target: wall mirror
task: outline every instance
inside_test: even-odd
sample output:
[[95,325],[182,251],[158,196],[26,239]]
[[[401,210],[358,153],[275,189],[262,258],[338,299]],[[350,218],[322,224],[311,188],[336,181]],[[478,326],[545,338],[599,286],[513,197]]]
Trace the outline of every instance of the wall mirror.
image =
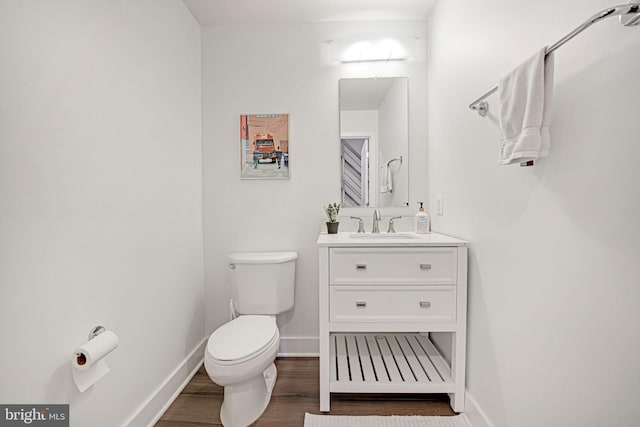
[[375,78],[358,78],[340,79],[339,86],[341,176],[341,202],[344,207],[408,207],[409,194],[408,147],[408,77],[379,77]]

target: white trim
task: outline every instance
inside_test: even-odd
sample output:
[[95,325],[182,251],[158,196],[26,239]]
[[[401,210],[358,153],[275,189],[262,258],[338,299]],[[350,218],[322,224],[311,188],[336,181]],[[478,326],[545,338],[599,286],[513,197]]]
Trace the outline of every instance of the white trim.
[[280,337],[280,345],[278,351],[278,357],[319,357],[319,337]]
[[122,426],[132,427],[143,426],[152,427],[160,418],[179,395],[203,364],[204,354],[207,338],[204,338],[165,380],[156,389],[138,408],[125,422]]
[[466,406],[464,414],[465,414],[469,422],[472,427],[494,427],[494,425],[489,419],[484,411],[478,404],[468,390],[466,392]]

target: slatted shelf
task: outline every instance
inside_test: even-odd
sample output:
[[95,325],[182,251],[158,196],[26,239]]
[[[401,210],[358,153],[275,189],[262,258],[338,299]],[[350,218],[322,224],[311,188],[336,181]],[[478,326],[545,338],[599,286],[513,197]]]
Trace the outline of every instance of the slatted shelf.
[[333,333],[330,337],[330,392],[373,393],[420,393],[424,392],[441,393],[450,393],[455,391],[449,367],[431,341],[425,335],[414,333],[376,334],[367,333]]

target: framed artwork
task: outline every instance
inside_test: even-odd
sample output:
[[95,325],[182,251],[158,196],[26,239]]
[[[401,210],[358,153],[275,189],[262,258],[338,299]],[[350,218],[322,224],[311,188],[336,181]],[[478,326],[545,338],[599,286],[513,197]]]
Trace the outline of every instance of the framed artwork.
[[240,115],[240,166],[242,179],[290,179],[290,166],[288,130],[289,114],[254,114],[254,115]]

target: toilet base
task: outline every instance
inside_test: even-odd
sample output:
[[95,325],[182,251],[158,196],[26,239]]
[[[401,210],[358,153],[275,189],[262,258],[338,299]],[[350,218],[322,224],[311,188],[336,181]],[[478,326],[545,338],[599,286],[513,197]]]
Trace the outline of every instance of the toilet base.
[[246,427],[257,420],[262,414],[268,406],[277,376],[277,370],[275,364],[271,363],[264,372],[257,376],[248,379],[242,382],[228,385],[224,387],[224,398],[220,412],[221,423],[226,427]]

